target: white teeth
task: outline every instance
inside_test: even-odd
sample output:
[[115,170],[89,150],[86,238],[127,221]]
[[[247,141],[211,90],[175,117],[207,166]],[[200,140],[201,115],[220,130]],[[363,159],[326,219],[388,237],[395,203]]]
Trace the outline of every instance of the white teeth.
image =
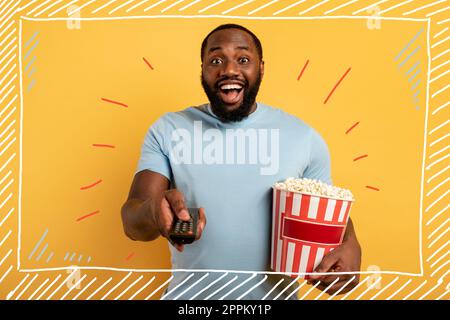
[[222,85],[221,88],[223,90],[227,90],[236,89],[238,90],[242,88],[242,86],[237,84],[224,84],[226,85]]

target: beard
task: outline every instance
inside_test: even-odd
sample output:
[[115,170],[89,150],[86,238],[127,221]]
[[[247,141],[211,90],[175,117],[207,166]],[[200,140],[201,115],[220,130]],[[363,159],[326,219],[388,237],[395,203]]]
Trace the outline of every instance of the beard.
[[238,122],[248,117],[249,114],[252,107],[255,102],[259,89],[262,78],[259,71],[254,85],[250,86],[249,85],[248,81],[245,80],[245,84],[243,88],[244,92],[243,100],[240,106],[233,110],[228,111],[226,106],[223,102],[218,93],[220,89],[219,89],[217,84],[221,81],[228,80],[236,80],[235,78],[225,77],[220,78],[212,88],[207,84],[202,73],[201,78],[202,86],[210,102],[211,107],[214,114],[224,122]]

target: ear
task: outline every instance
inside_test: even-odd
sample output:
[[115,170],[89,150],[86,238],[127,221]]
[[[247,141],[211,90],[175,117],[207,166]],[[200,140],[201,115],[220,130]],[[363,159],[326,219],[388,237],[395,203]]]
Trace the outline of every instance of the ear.
[[260,68],[261,78],[264,74],[264,62],[265,61],[261,60],[260,64]]

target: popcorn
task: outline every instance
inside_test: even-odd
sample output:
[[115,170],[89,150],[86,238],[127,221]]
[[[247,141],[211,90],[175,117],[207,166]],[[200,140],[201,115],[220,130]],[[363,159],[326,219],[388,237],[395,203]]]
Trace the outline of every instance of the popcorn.
[[328,197],[338,199],[353,201],[354,199],[353,195],[350,190],[330,185],[323,182],[315,179],[301,178],[297,178],[289,177],[283,182],[275,183],[274,188],[287,191],[293,192],[297,192],[320,196]]

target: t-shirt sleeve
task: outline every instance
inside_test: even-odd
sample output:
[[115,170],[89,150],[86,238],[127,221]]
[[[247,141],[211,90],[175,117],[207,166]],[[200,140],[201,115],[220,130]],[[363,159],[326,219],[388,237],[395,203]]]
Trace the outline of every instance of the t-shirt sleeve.
[[331,185],[332,184],[331,173],[331,169],[330,156],[327,144],[321,136],[313,129],[311,133],[310,144],[310,156],[309,163],[303,174],[303,178],[316,179]]
[[151,126],[147,132],[141,149],[141,153],[136,172],[137,173],[144,170],[151,170],[167,177],[171,181],[171,169],[167,151],[165,147],[164,139],[166,134],[165,129],[166,127],[164,118],[162,117]]

